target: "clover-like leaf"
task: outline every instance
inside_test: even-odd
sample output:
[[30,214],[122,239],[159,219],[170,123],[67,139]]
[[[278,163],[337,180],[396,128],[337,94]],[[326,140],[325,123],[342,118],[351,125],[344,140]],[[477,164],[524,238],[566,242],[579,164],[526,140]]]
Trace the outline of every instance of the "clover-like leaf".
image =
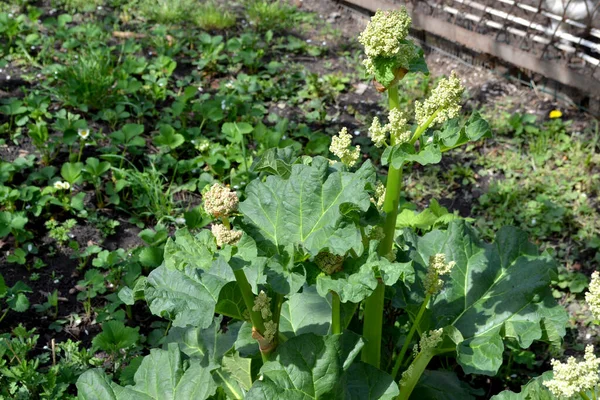
[[342,204],[351,204],[354,209],[366,211],[370,204],[370,194],[365,188],[368,183],[374,183],[375,173],[373,165],[366,161],[357,172],[332,171],[326,159],[317,156],[310,165],[296,164],[292,166],[292,171],[288,180],[275,176],[269,176],[264,182],[258,179],[251,182],[246,189],[246,199],[239,207],[251,229],[255,231],[252,236],[259,242],[259,248],[269,255],[280,253],[284,247],[291,244],[302,247],[309,253],[314,256],[324,249],[336,254],[344,254],[352,248],[358,253],[362,253],[362,243],[359,229],[353,222],[348,220],[340,210]]
[[[567,314],[553,299],[549,287],[551,276],[556,270],[556,265],[552,258],[546,253],[540,255],[535,246],[528,241],[525,233],[515,228],[505,227],[498,232],[494,243],[487,244],[479,240],[473,230],[463,221],[452,221],[446,231],[433,231],[420,238],[407,232],[407,240],[412,248],[410,255],[416,270],[421,277],[417,282],[422,282],[430,256],[443,252],[448,260],[456,262],[441,293],[436,296],[430,305],[429,318],[423,323],[422,330],[452,325],[462,333],[464,341],[457,345],[457,360],[466,373],[495,374],[501,365],[504,348],[503,337],[512,337],[525,349],[535,340],[559,341],[565,333]],[[410,312],[414,312],[414,306],[423,301],[424,291],[421,284],[416,284],[406,291],[401,284],[396,286],[404,293],[404,299]]]
[[184,363],[178,348],[177,344],[170,344],[167,350],[151,349],[150,354],[144,358],[134,377],[135,385],[124,387],[110,381],[102,369],[90,369],[80,376],[77,382],[78,398],[84,400],[173,400],[186,399],[205,400],[216,392],[217,386],[211,375],[210,369],[204,366],[197,360],[190,360],[187,368],[188,363]]
[[[246,396],[246,400],[273,399],[326,399],[361,398],[356,395],[367,395],[366,399],[390,399],[398,394],[398,389],[392,378],[384,372],[357,362],[352,364],[362,347],[362,339],[357,335],[349,331],[341,335],[319,336],[309,333],[292,338],[279,346],[275,360],[265,363],[261,369],[263,381],[256,381]],[[354,390],[354,395],[349,397],[348,389]]]

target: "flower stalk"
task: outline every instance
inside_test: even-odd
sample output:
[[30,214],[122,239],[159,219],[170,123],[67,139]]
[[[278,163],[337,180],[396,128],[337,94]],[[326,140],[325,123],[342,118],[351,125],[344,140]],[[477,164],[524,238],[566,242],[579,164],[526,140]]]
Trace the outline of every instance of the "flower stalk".
[[339,295],[334,291],[331,292],[332,298],[332,334],[342,334],[341,311],[341,303]]
[[[362,361],[379,368],[381,356],[381,340],[383,316],[383,309],[385,296],[385,285],[380,280],[372,295],[365,300],[364,308],[363,331],[363,336],[366,342],[362,352]],[[378,252],[380,256],[384,257],[391,253],[393,248],[396,220],[398,214],[398,210],[402,178],[402,169],[390,166],[388,173],[385,198],[383,206],[383,210],[386,214],[384,225],[384,237],[379,245]],[[399,104],[398,85],[396,83],[388,88],[389,106],[390,109],[399,109]],[[394,145],[394,138],[391,136],[392,145]]]

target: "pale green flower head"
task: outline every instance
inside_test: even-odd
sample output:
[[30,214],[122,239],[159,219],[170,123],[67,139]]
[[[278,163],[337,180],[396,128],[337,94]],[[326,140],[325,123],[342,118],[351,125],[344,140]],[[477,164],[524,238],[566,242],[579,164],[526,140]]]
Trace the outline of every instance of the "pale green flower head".
[[238,206],[239,200],[235,191],[232,191],[227,187],[219,183],[215,183],[203,196],[204,208],[206,212],[216,218],[227,216],[236,211]]
[[260,312],[263,319],[266,320],[272,316],[271,309],[271,298],[268,297],[265,292],[261,290],[261,292],[256,296],[254,301],[254,305],[252,309],[254,311]]
[[384,126],[382,126],[378,118],[379,117],[374,117],[373,121],[370,128],[369,127],[368,135],[375,146],[379,148],[385,145],[387,136],[387,131]]
[[265,340],[269,343],[273,342],[274,338],[277,333],[277,323],[276,323],[272,321],[268,321],[264,323],[265,329],[263,336]]
[[427,294],[434,295],[440,292],[443,286],[443,280],[439,278],[441,276],[449,274],[456,263],[453,261],[447,263],[445,254],[436,254],[430,257],[429,262],[428,270],[423,283]]
[[369,130],[368,135],[376,147],[381,147],[386,145],[387,135],[389,134],[393,144],[401,144],[410,141],[412,133],[408,125],[408,121],[400,110],[394,108],[390,110],[388,117],[389,122],[385,125],[382,126],[378,118],[375,117]]
[[218,247],[222,247],[226,245],[235,245],[240,239],[243,233],[242,231],[235,230],[227,228],[224,224],[212,224],[211,231],[216,240]]
[[421,337],[420,342],[413,347],[413,356],[416,357],[419,352],[429,351],[434,349],[442,342],[443,338],[443,327],[435,330],[431,330],[423,333]]
[[320,269],[327,274],[330,275],[341,270],[343,265],[344,256],[337,255],[324,251],[318,254],[315,258],[315,262]]
[[591,281],[589,287],[589,291],[585,294],[586,301],[592,313],[596,319],[600,319],[600,273],[596,270],[592,275]]
[[432,123],[437,123],[441,124],[448,120],[458,116],[461,108],[461,98],[464,88],[454,70],[449,78],[440,80],[437,87],[433,90],[429,98],[423,103],[415,101],[415,117],[419,125],[425,125],[429,119],[433,117]]
[[360,146],[356,146],[354,150],[351,149],[351,142],[352,138],[345,127],[339,132],[338,136],[334,136],[330,145],[329,150],[340,159],[342,163],[349,167],[351,167],[356,163],[360,156]]
[[553,369],[553,379],[542,383],[557,397],[562,398],[571,398],[575,396],[580,392],[595,388],[600,382],[598,371],[600,363],[600,359],[595,356],[593,345],[586,346],[584,360],[578,362],[574,357],[568,357],[566,364],[554,359],[551,362]]
[[372,18],[364,31],[359,36],[358,40],[364,47],[366,55],[371,58],[380,56],[389,57],[395,56],[401,51],[402,47],[400,42],[407,37],[411,23],[411,19],[404,7],[397,10],[392,10],[384,11],[378,10]]
[[394,108],[390,110],[388,127],[393,144],[400,144],[404,143],[409,142],[412,136],[412,133],[408,125],[408,121],[400,110]]

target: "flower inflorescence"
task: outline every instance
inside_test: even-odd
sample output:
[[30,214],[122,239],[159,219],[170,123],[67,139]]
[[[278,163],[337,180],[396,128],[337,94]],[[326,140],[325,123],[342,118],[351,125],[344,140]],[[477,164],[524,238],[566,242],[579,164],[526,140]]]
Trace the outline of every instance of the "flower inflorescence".
[[203,196],[204,206],[206,212],[216,218],[222,217],[226,217],[237,210],[239,200],[235,191],[232,191],[227,187],[219,183],[215,183]]
[[393,107],[390,111],[388,118],[389,122],[383,126],[377,117],[374,118],[368,133],[369,136],[376,147],[383,147],[386,143],[387,135],[389,132],[393,144],[401,144],[410,141],[412,133],[408,125],[408,120],[401,111]]
[[327,274],[330,275],[341,270],[343,265],[344,256],[337,255],[324,251],[318,254],[315,258],[315,262],[320,269]]
[[378,10],[372,18],[366,28],[358,37],[359,42],[364,46],[366,55],[370,57],[384,56],[388,57],[396,55],[400,50],[401,41],[408,35],[409,28],[411,24],[411,19],[406,10],[403,8],[392,11],[391,10],[385,11]]
[[411,44],[405,43],[404,40],[408,34],[409,28],[411,24],[411,19],[404,7],[398,10],[390,11],[384,11],[378,10],[372,18],[366,28],[359,36],[358,40],[364,47],[367,57],[363,62],[368,72],[373,75],[376,73],[375,62],[376,57],[382,57],[395,59],[395,64],[400,67],[407,69],[411,60],[416,56],[416,48]]
[[333,136],[329,149],[332,153],[340,159],[342,163],[349,167],[351,167],[356,163],[360,156],[360,146],[356,146],[354,150],[351,149],[351,142],[352,138],[345,127],[340,130],[337,136]]
[[261,316],[264,321],[264,332],[260,336],[268,343],[272,343],[274,339],[277,332],[277,324],[272,320],[273,316],[271,309],[271,298],[267,296],[265,292],[261,291],[255,298],[254,302],[253,311],[260,312]]
[[215,238],[217,243],[217,246],[222,247],[226,245],[234,245],[238,242],[244,232],[228,228],[222,224],[212,224],[211,231]]
[[419,344],[415,344],[413,348],[413,356],[416,357],[418,353],[435,349],[443,339],[443,328],[439,328],[441,329],[431,330],[424,333],[421,337]]
[[448,275],[456,263],[453,261],[447,263],[445,254],[436,254],[430,257],[429,262],[428,270],[423,283],[427,294],[432,295],[439,293],[443,286],[443,281],[439,276]]
[[583,391],[595,388],[600,382],[598,371],[600,364],[600,359],[594,355],[594,349],[592,345],[587,345],[585,351],[584,360],[578,362],[574,357],[568,357],[566,364],[554,359],[551,362],[553,369],[553,379],[542,383],[556,396],[570,398]]
[[448,120],[458,116],[461,108],[460,103],[464,88],[454,70],[452,72],[450,78],[441,80],[428,98],[422,104],[419,100],[415,102],[415,115],[417,122],[420,126],[426,125],[429,119],[433,117],[432,122],[441,124]]
[[589,306],[592,313],[596,319],[600,319],[600,274],[597,270],[592,274],[591,281],[589,287],[589,291],[586,293],[585,298]]

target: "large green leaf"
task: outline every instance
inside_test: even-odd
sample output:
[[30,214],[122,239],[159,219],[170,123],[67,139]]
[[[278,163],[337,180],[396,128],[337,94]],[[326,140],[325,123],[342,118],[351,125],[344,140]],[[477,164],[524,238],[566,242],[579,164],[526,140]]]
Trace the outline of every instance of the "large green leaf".
[[221,360],[226,353],[233,348],[235,342],[242,324],[241,322],[237,322],[227,325],[226,331],[221,330],[221,325],[223,317],[220,316],[215,318],[212,324],[206,329],[202,329],[194,327],[179,328],[177,327],[172,328],[167,336],[164,340],[164,344],[174,343],[178,344],[181,351],[189,357],[202,360],[205,359],[215,365],[220,364]]
[[261,369],[262,380],[256,381],[246,396],[246,400],[281,399],[326,399],[361,398],[359,397],[347,397],[348,388],[354,389],[356,394],[370,393],[366,398],[392,399],[399,392],[392,378],[384,372],[363,365],[359,362],[350,367],[362,347],[362,341],[358,335],[347,332],[342,335],[331,335],[323,337],[312,334],[305,334],[292,338],[279,346],[275,360],[265,363]]
[[318,294],[313,286],[305,286],[302,292],[291,295],[287,301],[283,303],[281,311],[280,320],[279,331],[288,338],[305,333],[313,333],[319,335],[326,335],[329,330],[331,322],[331,310],[330,295],[327,299]]
[[420,238],[407,232],[407,239],[412,249],[410,255],[421,278],[408,291],[399,286],[411,311],[422,301],[424,296],[421,284],[430,255],[444,253],[449,261],[455,261],[457,265],[452,270],[442,292],[435,297],[422,326],[422,330],[452,325],[462,333],[464,341],[457,346],[457,358],[466,373],[495,374],[500,366],[504,349],[503,337],[512,337],[524,348],[529,347],[534,340],[544,340],[559,341],[565,333],[567,314],[553,299],[549,287],[551,276],[556,270],[556,264],[547,253],[540,255],[535,246],[528,241],[525,233],[511,227],[500,229],[493,244],[486,244],[479,240],[473,230],[463,221],[452,221],[446,231],[433,231]]
[[172,319],[174,326],[184,327],[189,325],[205,328],[211,324],[221,289],[228,283],[234,281],[235,277],[232,269],[226,260],[221,256],[212,262],[212,257],[214,241],[207,230],[194,237],[185,229],[178,232],[175,241],[169,239],[165,246],[165,264],[149,273],[145,290],[145,297],[153,314]]
[[291,244],[302,247],[314,257],[322,250],[327,249],[332,253],[343,255],[352,248],[359,254],[363,252],[359,228],[341,212],[341,205],[346,212],[353,210],[367,211],[370,204],[370,193],[364,188],[370,183],[374,183],[375,173],[373,165],[366,161],[357,172],[333,171],[326,159],[317,156],[310,165],[294,164],[289,179],[283,179],[279,176],[269,176],[264,182],[258,179],[251,182],[246,189],[246,199],[239,207],[247,222],[256,229],[253,236],[257,241],[260,248],[268,254],[280,253],[283,248]]
[[456,400],[472,400],[476,399],[476,395],[483,396],[485,393],[481,390],[476,390],[470,387],[467,383],[460,381],[454,372],[439,370],[433,371],[425,370],[418,383],[411,395],[411,398],[416,399]]
[[341,302],[348,302],[357,303],[370,296],[377,286],[379,277],[388,286],[392,286],[399,280],[412,282],[414,279],[414,272],[410,262],[405,263],[391,262],[386,257],[380,257],[377,252],[377,242],[372,241],[368,254],[363,254],[363,256],[357,259],[351,258],[345,262],[342,271],[329,275],[322,274],[317,277],[317,290],[322,296],[326,296],[331,290],[339,294]]
[[205,367],[198,361],[194,360],[184,363],[178,348],[177,344],[170,344],[168,350],[152,349],[149,355],[144,358],[134,377],[135,385],[124,387],[110,381],[102,369],[91,369],[81,375],[77,382],[78,398],[82,400],[171,400],[187,399],[204,400],[211,396],[215,393],[217,386],[211,375],[210,369]]
[[552,379],[553,375],[552,371],[548,371],[543,374],[533,379],[525,385],[521,386],[521,393],[515,393],[508,390],[504,391],[499,394],[492,397],[491,400],[559,400],[543,385],[543,381]]

